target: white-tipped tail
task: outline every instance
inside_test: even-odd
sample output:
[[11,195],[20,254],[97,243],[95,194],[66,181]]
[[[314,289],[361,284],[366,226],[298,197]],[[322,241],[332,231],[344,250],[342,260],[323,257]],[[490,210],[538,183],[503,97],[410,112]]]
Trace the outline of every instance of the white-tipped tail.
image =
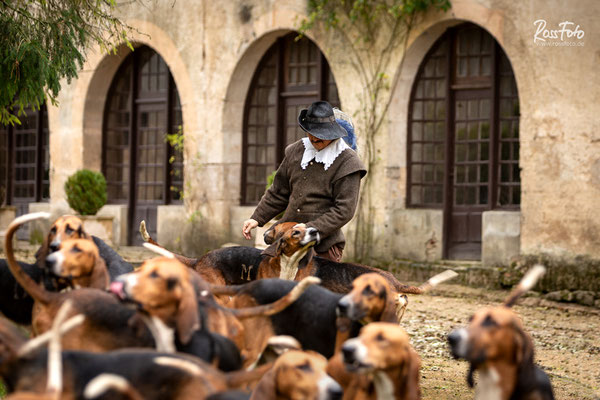
[[518,285],[517,290],[525,292],[531,290],[539,280],[546,272],[546,268],[542,265],[538,264],[531,268],[524,276]]
[[143,246],[152,251],[160,255],[165,257],[174,259],[175,255],[171,252],[165,249],[147,242],[142,244],[144,245]]
[[140,223],[139,230],[143,240],[146,242],[148,242],[150,238],[150,236],[147,231],[145,220],[142,220]]
[[317,277],[313,276],[308,276],[300,281],[291,291],[291,296],[294,301],[298,299],[310,286],[322,283],[321,282],[321,279]]
[[163,366],[175,368],[186,372],[194,376],[198,376],[203,374],[203,370],[196,364],[190,361],[182,359],[171,357],[160,356],[154,359],[154,363]]
[[459,274],[452,270],[447,270],[443,272],[434,276],[427,281],[427,285],[434,287],[446,281],[455,278]]
[[9,228],[16,225],[22,225],[28,222],[29,222],[40,219],[49,219],[51,216],[51,214],[47,212],[37,212],[35,213],[31,213],[20,216],[16,218],[10,223]]
[[[52,336],[52,331],[48,331],[44,333],[31,339],[27,342],[19,349],[18,356],[20,357],[25,355],[34,350],[35,350],[49,342]],[[79,313],[78,315],[71,317],[60,326],[60,334],[62,335],[84,322],[85,316]]]
[[114,374],[104,373],[97,376],[87,383],[84,389],[84,397],[88,399],[99,397],[109,390],[114,389],[120,392],[126,392],[131,386],[129,382],[124,378]]

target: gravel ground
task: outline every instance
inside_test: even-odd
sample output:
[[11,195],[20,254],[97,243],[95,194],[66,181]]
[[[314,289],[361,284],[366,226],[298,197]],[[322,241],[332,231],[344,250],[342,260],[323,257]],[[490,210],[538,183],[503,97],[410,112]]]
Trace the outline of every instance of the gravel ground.
[[[535,297],[522,298],[514,309],[521,316],[526,330],[533,338],[535,349],[535,361],[551,377],[556,399],[600,399],[600,309],[549,302]],[[473,391],[466,384],[467,365],[466,361],[456,361],[450,356],[445,337],[453,328],[466,325],[473,312],[483,307],[499,305],[508,292],[477,289],[456,285],[442,285],[429,294],[420,296],[411,296],[402,324],[410,335],[412,344],[422,358],[421,383],[423,398],[435,400],[473,398]]]

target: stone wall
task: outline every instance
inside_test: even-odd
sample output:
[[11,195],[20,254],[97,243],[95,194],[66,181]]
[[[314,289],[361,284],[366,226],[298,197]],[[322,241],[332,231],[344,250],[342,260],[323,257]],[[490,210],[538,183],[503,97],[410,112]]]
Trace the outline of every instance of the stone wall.
[[[547,254],[559,256],[587,255],[600,259],[600,213],[595,212],[600,196],[600,125],[598,117],[600,38],[594,27],[600,12],[600,3],[593,0],[579,1],[576,6],[566,2],[490,0],[455,0],[449,13],[432,12],[419,21],[410,36],[406,53],[394,52],[390,71],[385,71],[391,78],[391,89],[386,96],[392,97],[387,122],[377,137],[378,162],[369,173],[377,183],[372,189],[375,242],[371,256],[380,259],[404,258],[437,259],[441,257],[442,219],[439,210],[412,210],[406,208],[406,123],[410,89],[418,68],[426,52],[448,27],[467,20],[489,31],[502,47],[512,63],[518,87],[521,107],[520,124],[522,196],[519,237],[511,236],[511,249],[506,252],[503,262],[509,262],[515,247],[523,254]],[[142,7],[134,3],[123,6],[122,17],[139,32],[133,34],[134,43],[149,45],[163,57],[172,72],[181,100],[185,133],[185,207],[161,213],[160,226],[171,227],[159,233],[159,238],[192,255],[231,241],[247,245],[240,235],[241,223],[252,210],[240,207],[241,155],[243,107],[253,73],[261,57],[277,37],[295,29],[306,10],[304,0],[240,0],[223,2],[179,0],[175,2],[151,2]],[[104,101],[114,73],[129,50],[121,45],[116,55],[105,55],[96,50],[90,51],[86,65],[77,80],[63,86],[59,107],[49,107],[51,159],[51,202],[64,203],[63,184],[67,176],[82,167],[100,170],[98,149],[101,138]],[[352,115],[360,109],[360,84],[343,48],[332,32],[315,30],[308,34],[325,55],[335,77],[343,109]],[[549,29],[557,29],[560,21],[573,21],[585,31],[584,46],[562,47],[544,47],[534,44],[535,20],[546,19]],[[354,227],[352,222],[345,230],[351,239]],[[346,255],[352,257],[352,242],[348,243]],[[502,236],[511,235],[514,230],[511,226]],[[505,249],[498,249],[500,263]],[[486,236],[495,241],[498,235]]]

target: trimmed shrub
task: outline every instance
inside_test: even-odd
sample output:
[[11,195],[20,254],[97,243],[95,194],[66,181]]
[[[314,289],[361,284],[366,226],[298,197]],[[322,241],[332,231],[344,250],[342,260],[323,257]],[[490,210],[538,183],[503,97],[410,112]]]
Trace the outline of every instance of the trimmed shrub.
[[78,171],[69,177],[64,186],[65,192],[67,196],[67,202],[71,208],[81,215],[95,215],[102,206],[106,204],[107,196],[106,181],[102,173],[84,169]]

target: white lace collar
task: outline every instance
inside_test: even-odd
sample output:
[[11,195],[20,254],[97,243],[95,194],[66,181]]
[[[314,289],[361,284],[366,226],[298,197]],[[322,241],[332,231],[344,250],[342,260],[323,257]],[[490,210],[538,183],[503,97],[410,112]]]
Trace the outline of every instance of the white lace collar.
[[317,162],[324,164],[324,169],[327,170],[333,163],[338,156],[345,150],[349,148],[349,147],[343,139],[337,139],[326,147],[320,151],[316,150],[308,138],[306,137],[302,139],[305,150],[301,162],[302,169],[305,169],[309,163],[313,158]]

